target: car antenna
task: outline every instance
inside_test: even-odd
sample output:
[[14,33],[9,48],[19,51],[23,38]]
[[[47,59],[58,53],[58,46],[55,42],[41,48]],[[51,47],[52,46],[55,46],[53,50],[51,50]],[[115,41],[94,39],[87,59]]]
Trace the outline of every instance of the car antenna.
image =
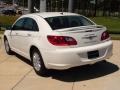
[[64,2],[63,4],[64,0],[62,0],[62,10],[61,14],[63,15],[64,7],[63,9]]

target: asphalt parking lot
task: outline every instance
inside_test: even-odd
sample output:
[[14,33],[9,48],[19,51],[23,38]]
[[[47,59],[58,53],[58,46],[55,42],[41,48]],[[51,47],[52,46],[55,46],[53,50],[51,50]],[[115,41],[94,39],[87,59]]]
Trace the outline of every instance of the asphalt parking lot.
[[106,63],[101,63],[89,66],[90,65],[86,66],[78,67],[63,71],[58,71],[54,70],[50,71],[48,76],[47,77],[43,77],[36,75],[29,61],[16,54],[10,56],[6,54],[3,45],[4,44],[0,42],[0,90],[120,90],[120,69],[119,71],[120,65],[120,41],[113,41],[113,56],[109,59],[108,59]]

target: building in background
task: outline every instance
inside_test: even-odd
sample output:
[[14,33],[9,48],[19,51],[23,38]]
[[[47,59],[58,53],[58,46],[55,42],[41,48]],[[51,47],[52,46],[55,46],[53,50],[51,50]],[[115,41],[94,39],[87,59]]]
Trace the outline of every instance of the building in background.
[[9,5],[17,6],[19,7],[17,8],[22,10],[24,14],[28,13],[41,12],[56,12],[54,11],[60,12],[64,11],[65,12],[73,12],[85,15],[86,16],[120,16],[120,0],[0,0],[0,1],[4,1],[3,2],[8,4],[9,2]]
[[40,12],[53,11],[65,11],[72,12],[73,2],[73,0],[40,0],[40,2],[38,3],[37,1],[37,4],[35,0],[28,0],[28,4],[29,12],[32,12],[30,13],[34,12],[34,7],[37,8],[35,7],[39,4],[39,10]]

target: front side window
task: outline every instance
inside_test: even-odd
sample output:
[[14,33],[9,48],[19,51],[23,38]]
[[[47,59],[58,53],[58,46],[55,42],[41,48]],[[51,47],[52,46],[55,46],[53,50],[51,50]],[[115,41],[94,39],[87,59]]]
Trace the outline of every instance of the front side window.
[[87,19],[82,16],[56,16],[58,17],[53,17],[45,18],[45,19],[51,27],[53,30],[66,28],[75,27],[83,26],[94,25],[94,23]]
[[23,28],[24,20],[26,19],[23,18],[21,19],[20,19],[13,25],[12,30],[22,30]]
[[36,22],[36,21],[31,18],[26,18],[28,17],[20,19],[13,25],[12,30],[16,30],[29,31],[39,31],[38,26]]

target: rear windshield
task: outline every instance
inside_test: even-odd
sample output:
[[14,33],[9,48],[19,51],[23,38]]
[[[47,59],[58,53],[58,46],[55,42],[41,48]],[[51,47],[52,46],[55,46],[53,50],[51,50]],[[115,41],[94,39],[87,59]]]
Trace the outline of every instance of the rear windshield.
[[45,19],[51,27],[53,30],[61,29],[66,28],[76,27],[83,26],[94,25],[94,23],[82,16],[56,16],[58,17],[53,17],[45,18]]

